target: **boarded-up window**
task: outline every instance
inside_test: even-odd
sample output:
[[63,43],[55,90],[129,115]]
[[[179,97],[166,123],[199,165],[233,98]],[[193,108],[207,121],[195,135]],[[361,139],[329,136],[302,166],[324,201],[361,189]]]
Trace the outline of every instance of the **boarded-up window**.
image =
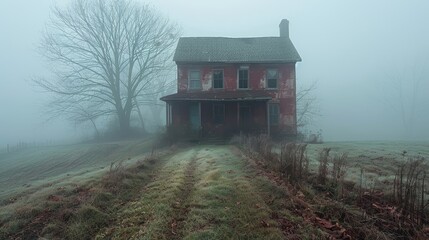
[[278,125],[279,123],[279,104],[275,103],[271,104],[269,104],[269,115],[270,125]]
[[273,88],[273,89],[278,87],[278,71],[275,69],[271,69],[267,70],[267,88]]
[[213,120],[215,124],[223,124],[225,119],[225,108],[224,104],[213,104]]
[[240,68],[238,71],[238,87],[241,89],[245,89],[249,88],[249,72],[248,68]]
[[213,88],[218,89],[224,88],[224,77],[223,70],[214,70],[213,73]]
[[198,70],[190,70],[189,73],[189,89],[200,89],[201,87],[201,72]]

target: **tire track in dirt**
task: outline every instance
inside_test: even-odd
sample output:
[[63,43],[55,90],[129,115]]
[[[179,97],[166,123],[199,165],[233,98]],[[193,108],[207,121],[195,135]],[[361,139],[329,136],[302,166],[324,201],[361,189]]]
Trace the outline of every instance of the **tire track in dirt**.
[[188,164],[185,171],[185,178],[184,182],[182,186],[182,190],[178,196],[177,200],[172,204],[172,208],[174,209],[172,221],[171,219],[169,227],[170,231],[167,235],[167,239],[182,239],[183,235],[182,229],[185,221],[190,210],[190,206],[189,201],[190,197],[195,189],[195,185],[196,181],[195,172],[197,167],[196,165],[198,160],[197,155],[202,150],[197,150],[199,151],[194,153],[191,160]]

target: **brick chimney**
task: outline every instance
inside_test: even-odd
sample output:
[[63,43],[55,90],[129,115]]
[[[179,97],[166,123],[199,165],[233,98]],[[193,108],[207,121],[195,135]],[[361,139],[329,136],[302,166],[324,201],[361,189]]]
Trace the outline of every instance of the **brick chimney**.
[[289,37],[289,21],[286,19],[282,19],[279,25],[280,31],[280,37],[290,38]]

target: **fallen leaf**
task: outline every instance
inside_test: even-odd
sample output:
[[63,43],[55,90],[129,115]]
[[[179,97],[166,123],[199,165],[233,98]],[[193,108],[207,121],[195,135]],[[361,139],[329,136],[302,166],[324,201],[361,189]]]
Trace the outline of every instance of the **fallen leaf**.
[[269,223],[265,222],[267,221],[261,220],[261,223],[263,227],[269,227],[270,226]]

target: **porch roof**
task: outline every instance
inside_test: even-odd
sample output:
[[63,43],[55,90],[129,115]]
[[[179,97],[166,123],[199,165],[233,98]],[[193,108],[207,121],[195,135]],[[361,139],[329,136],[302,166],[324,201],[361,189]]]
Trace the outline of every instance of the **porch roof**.
[[244,101],[267,100],[271,100],[272,98],[271,94],[264,90],[238,90],[236,91],[205,91],[185,92],[181,92],[165,96],[160,99],[167,102],[170,101]]

